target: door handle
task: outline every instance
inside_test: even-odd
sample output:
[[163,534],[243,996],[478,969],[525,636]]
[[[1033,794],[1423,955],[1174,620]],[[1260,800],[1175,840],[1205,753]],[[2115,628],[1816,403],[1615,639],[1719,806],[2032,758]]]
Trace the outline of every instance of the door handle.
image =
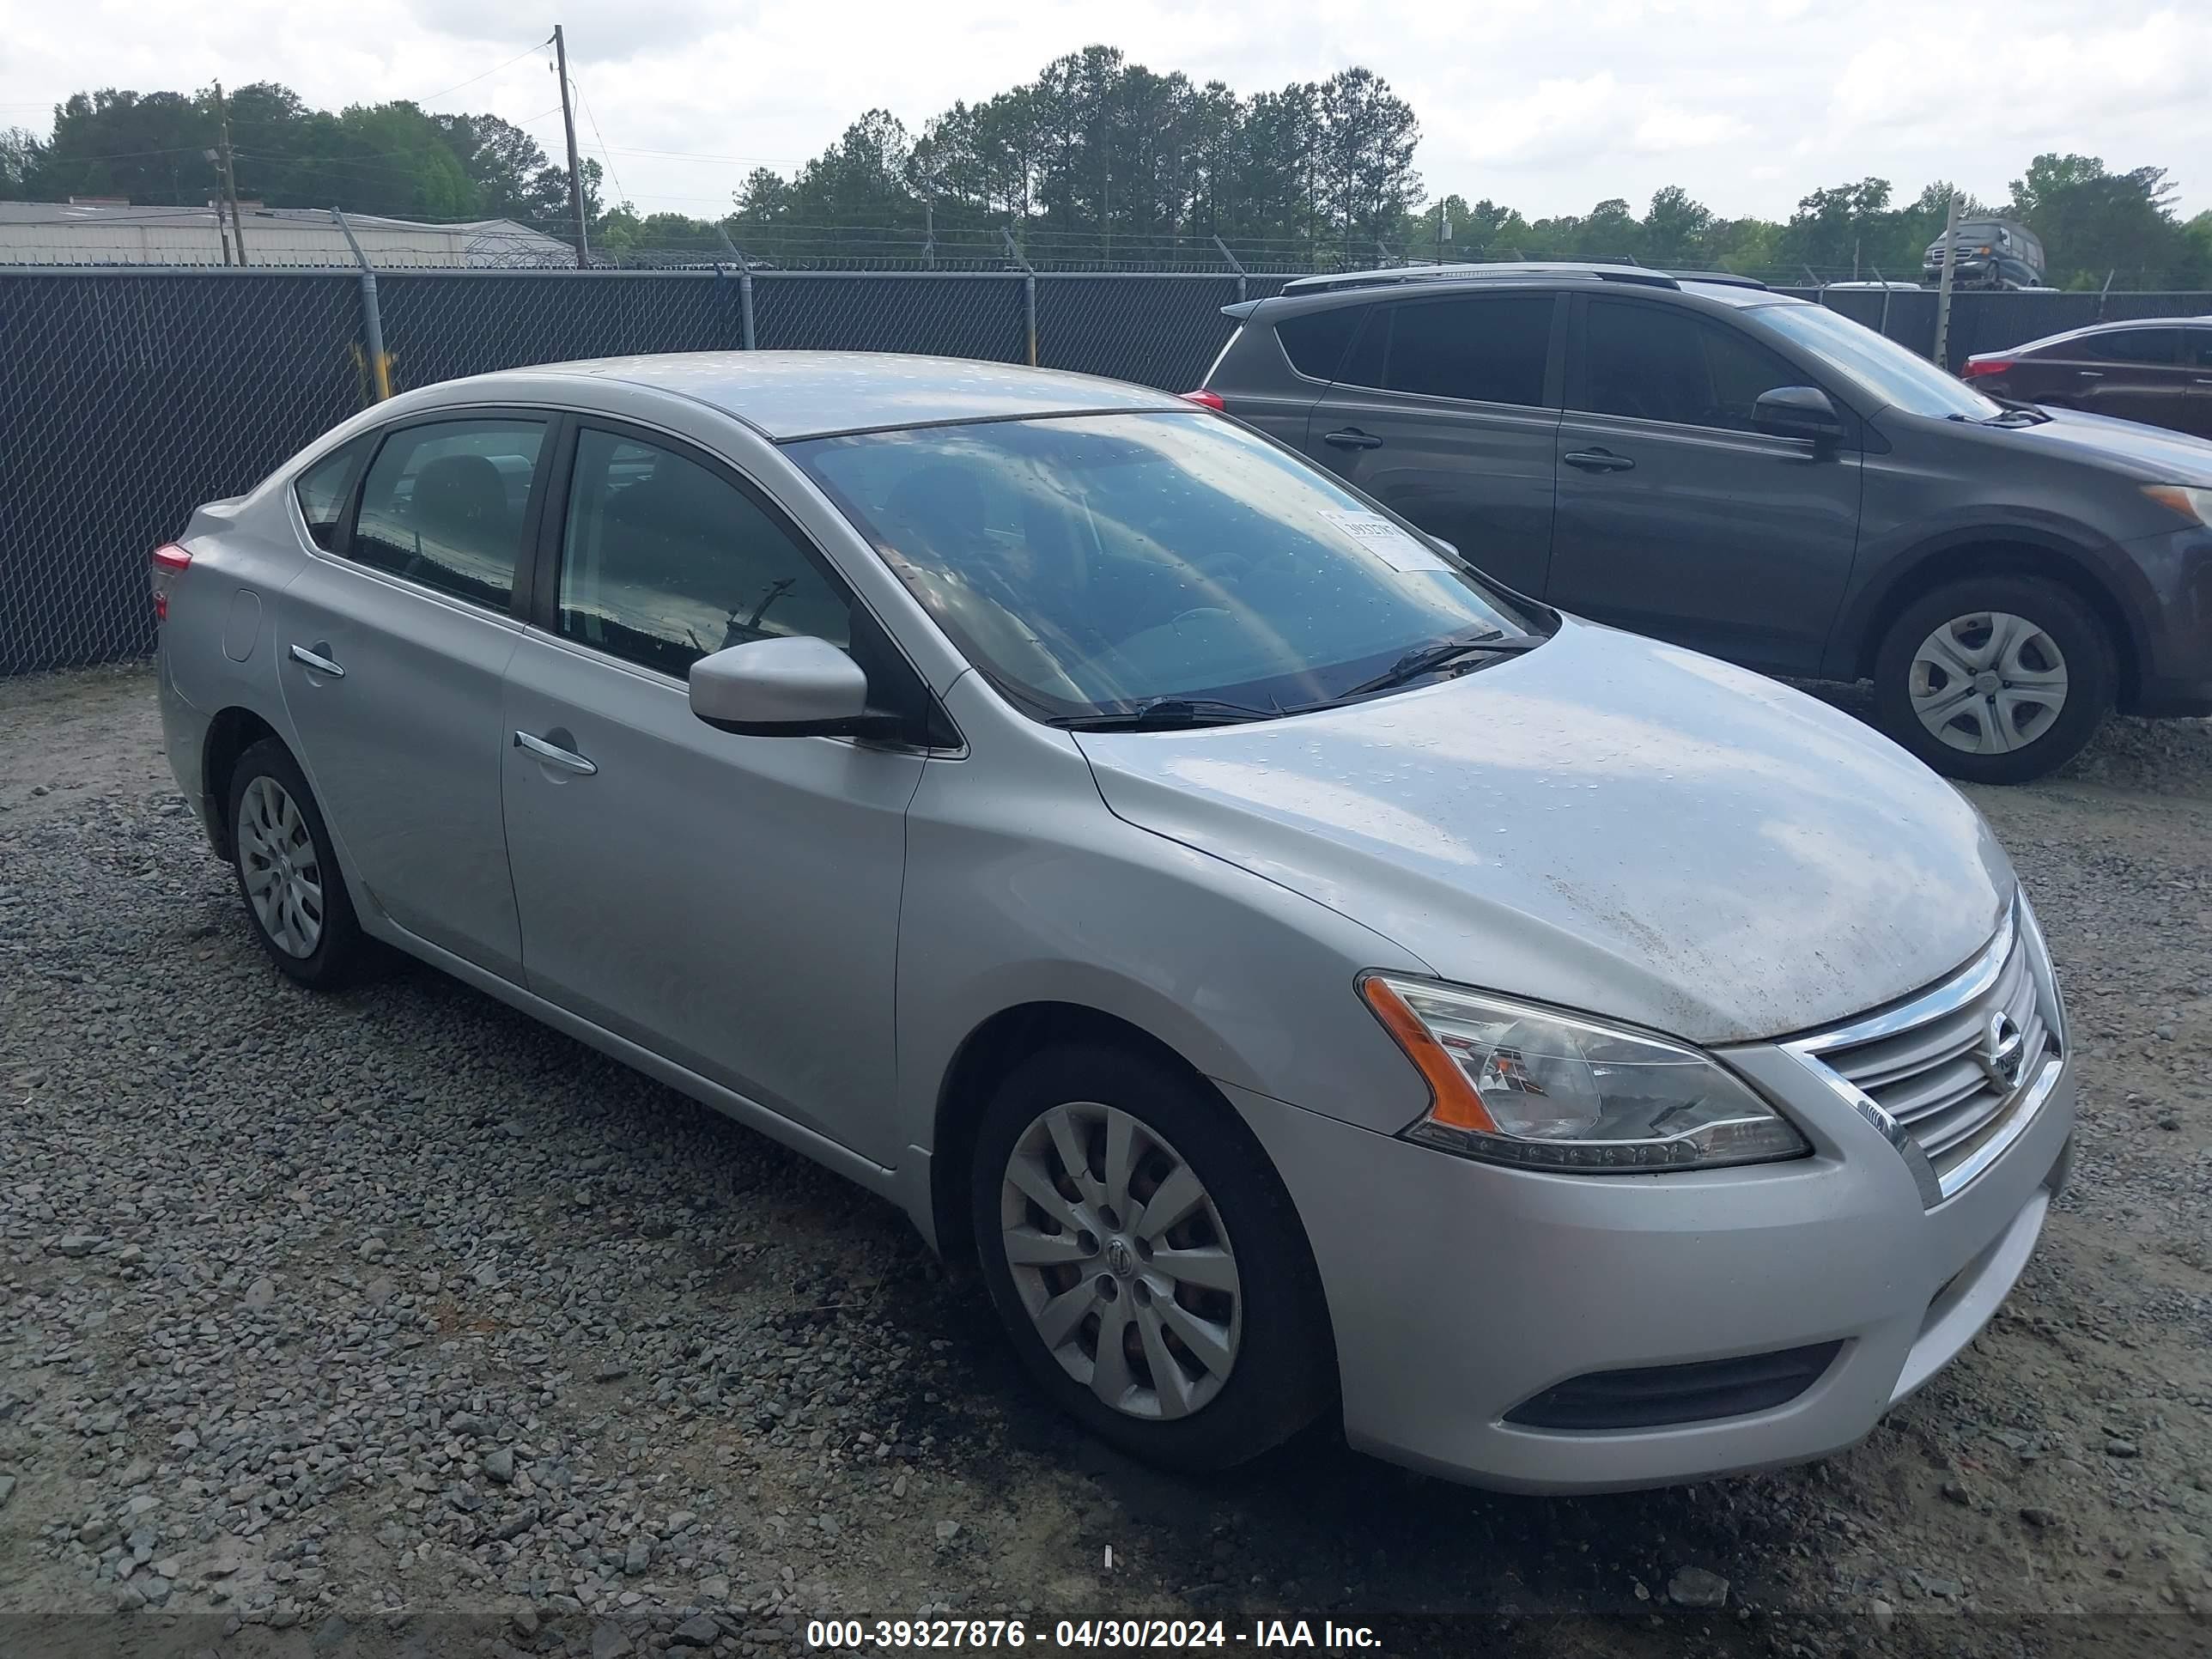
[[1370,450],[1382,447],[1383,439],[1353,428],[1348,428],[1325,434],[1323,441],[1338,447],[1352,450]]
[[2091,369],[2081,369],[2076,371],[2078,378],[2087,380],[2093,380],[2104,378],[2103,372]]
[[[517,729],[514,733],[514,744],[548,763],[559,766],[582,775],[593,775],[598,769],[592,761],[558,743]],[[565,738],[565,731],[556,734]]]
[[295,643],[289,648],[291,658],[314,672],[335,679],[343,679],[345,672],[342,666],[326,654],[331,650],[326,642],[318,641],[313,649]]
[[1636,464],[1632,458],[1614,454],[1600,447],[1568,453],[1560,458],[1565,464],[1592,472],[1623,471],[1632,469]]
[[2212,386],[2212,377],[2200,376],[2194,379],[2194,384],[2204,386]]

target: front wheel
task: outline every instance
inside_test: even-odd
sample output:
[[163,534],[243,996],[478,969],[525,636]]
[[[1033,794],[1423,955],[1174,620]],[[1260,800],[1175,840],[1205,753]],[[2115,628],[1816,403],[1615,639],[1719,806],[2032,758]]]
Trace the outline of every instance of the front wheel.
[[985,1111],[972,1172],[973,1219],[985,1281],[1023,1364],[1058,1406],[1102,1438],[1144,1461],[1189,1472],[1224,1469],[1261,1455],[1307,1425],[1329,1401],[1335,1376],[1329,1327],[1307,1241],[1286,1194],[1255,1137],[1212,1091],[1146,1054],[1106,1046],[1073,1044],[1036,1054],[1006,1077]]
[[1940,772],[1963,781],[1992,784],[2020,783],[2046,775],[2080,752],[2113,705],[2117,676],[2112,642],[2101,622],[2080,598],[2059,584],[2033,576],[1989,576],[1950,583],[1913,601],[1891,624],[1876,653],[1875,684],[1877,720],[1887,733]]

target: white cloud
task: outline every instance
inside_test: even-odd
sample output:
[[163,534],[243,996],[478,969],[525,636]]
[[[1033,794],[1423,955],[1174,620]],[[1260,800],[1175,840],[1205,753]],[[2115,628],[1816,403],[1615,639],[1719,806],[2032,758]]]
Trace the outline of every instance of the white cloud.
[[[564,0],[554,14],[529,0],[359,0],[349,8],[306,7],[293,0],[0,0],[0,125],[42,125],[52,102],[81,88],[190,88],[276,78],[322,106],[440,92],[524,52],[561,17],[592,116],[581,132],[641,205],[706,213],[723,205],[751,164],[790,165],[825,148],[862,109],[884,106],[915,127],[957,99],[976,100],[1031,76],[1052,57],[1103,40],[1156,70],[1178,69],[1251,93],[1364,63],[1410,100],[1425,129],[1416,164],[1432,189],[1507,202],[1537,217],[1679,183],[1720,214],[1783,216],[1812,187],[1879,173],[1906,198],[1938,176],[1996,198],[2039,150],[2096,153],[2117,168],[2155,163],[2179,173],[2185,212],[2212,206],[2212,173],[2191,164],[2212,150],[2212,8],[2151,0],[1857,0],[1845,7],[1789,0],[1509,0],[1458,9],[1425,0],[1122,0],[1106,9],[1090,0],[822,0],[799,5],[732,0]],[[534,54],[436,101],[501,113],[558,149],[557,89]]]

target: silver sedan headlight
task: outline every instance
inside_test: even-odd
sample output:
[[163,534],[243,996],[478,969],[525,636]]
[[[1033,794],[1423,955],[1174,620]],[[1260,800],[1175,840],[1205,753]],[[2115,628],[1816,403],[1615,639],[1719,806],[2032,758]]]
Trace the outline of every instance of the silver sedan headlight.
[[1582,1173],[1649,1172],[1737,1164],[1802,1156],[1812,1150],[1801,1133],[1712,1056],[1650,1034],[1428,981],[1371,973],[1360,980],[1361,993],[1376,1015],[1430,1084],[1429,1110],[1401,1133],[1405,1138],[1470,1158],[1528,1169]]

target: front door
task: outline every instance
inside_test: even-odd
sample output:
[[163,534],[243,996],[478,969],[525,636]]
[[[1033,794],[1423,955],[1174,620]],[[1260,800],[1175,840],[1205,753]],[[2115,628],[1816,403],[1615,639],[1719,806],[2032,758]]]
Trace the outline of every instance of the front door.
[[438,418],[399,427],[386,436],[368,467],[355,514],[288,586],[276,604],[279,684],[302,750],[299,757],[354,874],[386,915],[416,936],[508,978],[519,971],[520,937],[501,811],[501,681],[522,629],[510,605],[537,503],[550,423],[544,418],[486,415]]
[[2178,326],[2116,329],[2086,336],[2061,349],[2063,355],[2045,363],[2052,372],[2052,399],[2082,410],[2181,430],[2189,430],[2189,398],[2196,370],[2185,367],[2180,358],[2181,329]]
[[880,639],[835,574],[781,514],[720,464],[671,441],[586,422],[578,428],[551,603],[514,654],[505,684],[505,816],[531,990],[885,1166],[896,1162],[893,989],[907,808],[927,762],[919,755],[832,738],[738,737],[706,726],[690,712],[684,676],[696,657],[729,643],[795,633],[826,638],[881,673]]
[[1559,431],[1558,512],[1547,599],[1569,611],[1773,672],[1815,672],[1855,557],[1861,495],[1861,453],[1855,436],[1829,449],[1753,430],[1751,410],[1759,393],[1780,386],[1809,384],[1807,374],[1736,327],[1676,305],[1607,295],[1577,299],[1585,310],[1570,358],[1567,410]]
[[1421,528],[1450,543],[1478,568],[1522,592],[1539,596],[1544,588],[1553,535],[1554,448],[1559,419],[1553,346],[1558,295],[1525,291],[1389,301],[1370,307],[1366,321],[1338,376],[1309,416],[1306,448],[1311,455]]

